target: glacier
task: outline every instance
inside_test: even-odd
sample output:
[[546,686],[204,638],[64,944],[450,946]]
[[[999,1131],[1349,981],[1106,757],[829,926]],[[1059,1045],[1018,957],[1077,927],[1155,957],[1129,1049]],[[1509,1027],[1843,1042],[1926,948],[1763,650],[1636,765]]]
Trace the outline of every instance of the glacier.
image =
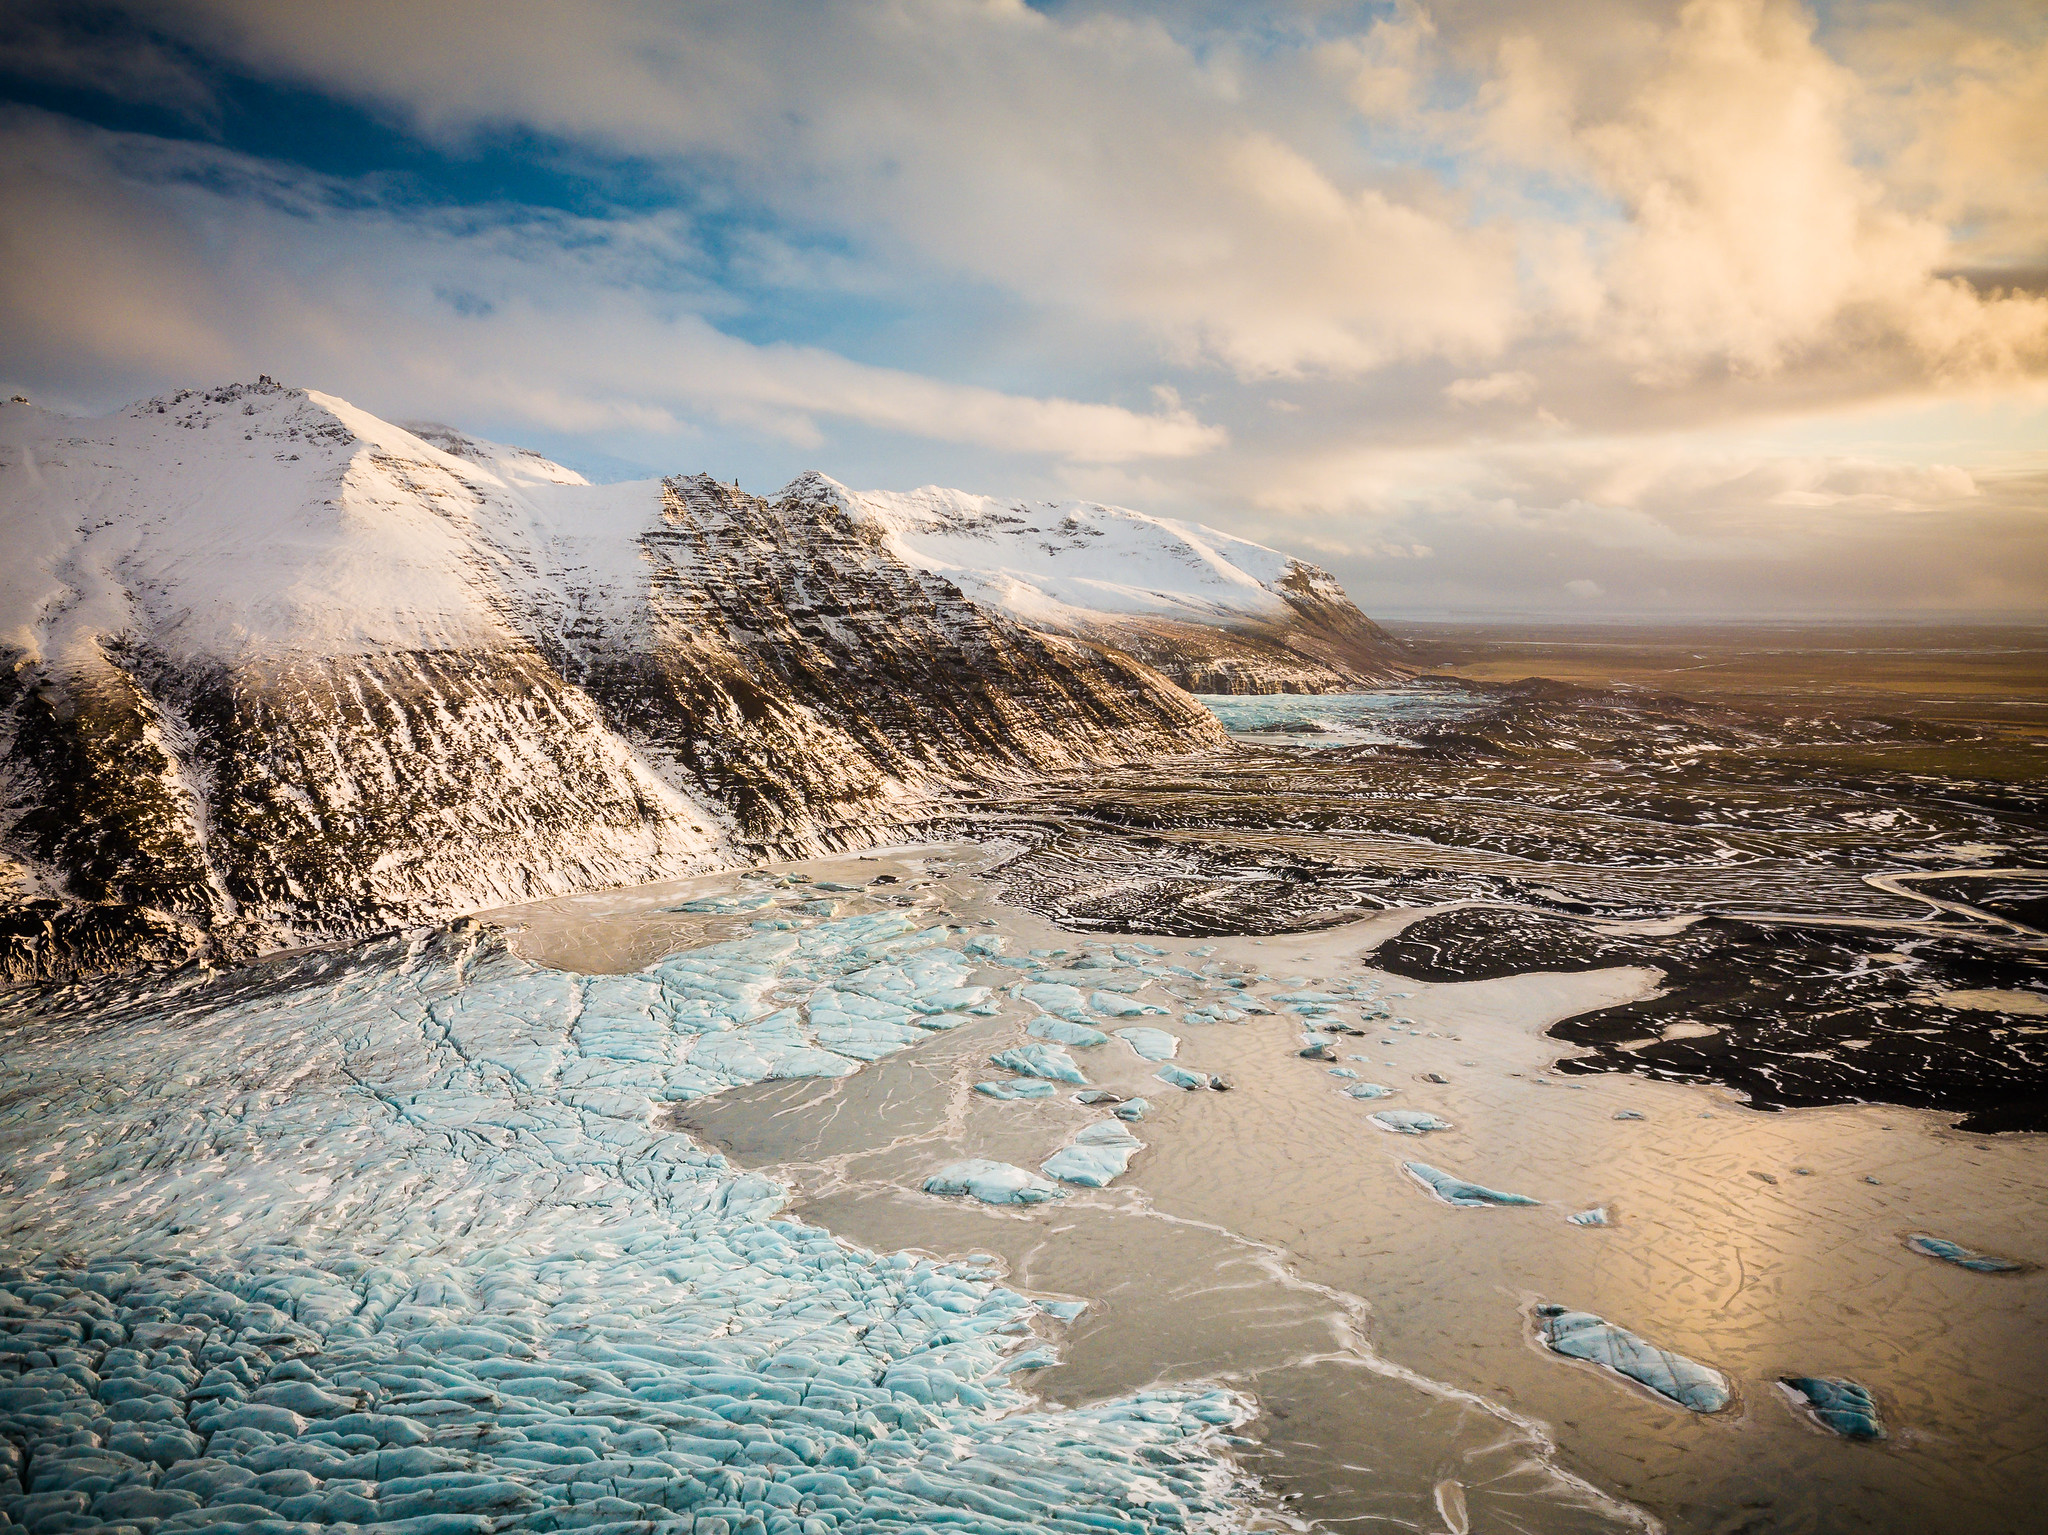
[[783,1189],[660,1127],[663,1107],[777,1075],[846,1073],[928,1036],[913,1021],[960,985],[972,961],[940,930],[888,911],[674,953],[633,975],[583,975],[535,965],[474,924],[147,985],[110,982],[17,995],[0,1076],[0,1514],[40,1535],[91,1529],[475,1535],[573,1530],[762,1535],[943,1528],[1092,1535],[1234,1527],[1242,1485],[1217,1443],[1250,1404],[1219,1387],[1165,1387],[1070,1410],[1036,1406],[1010,1379],[1051,1359],[1036,1328],[1066,1303],[1034,1304],[982,1264],[862,1251],[782,1212]]

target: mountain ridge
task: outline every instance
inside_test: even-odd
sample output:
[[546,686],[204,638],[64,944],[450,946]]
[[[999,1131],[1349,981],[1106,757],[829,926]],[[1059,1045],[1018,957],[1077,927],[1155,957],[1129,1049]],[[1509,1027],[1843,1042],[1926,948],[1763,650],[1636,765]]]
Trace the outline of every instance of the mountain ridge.
[[762,498],[699,475],[599,487],[533,453],[486,442],[433,422],[397,427],[332,396],[262,381],[164,396],[91,421],[0,405],[0,505],[7,512],[0,586],[0,882],[0,975],[28,980],[138,962],[233,958],[581,889],[667,878],[756,856],[856,845],[998,783],[1086,765],[1224,746],[1215,718],[1105,631],[1034,625],[964,587],[854,494],[815,474]]

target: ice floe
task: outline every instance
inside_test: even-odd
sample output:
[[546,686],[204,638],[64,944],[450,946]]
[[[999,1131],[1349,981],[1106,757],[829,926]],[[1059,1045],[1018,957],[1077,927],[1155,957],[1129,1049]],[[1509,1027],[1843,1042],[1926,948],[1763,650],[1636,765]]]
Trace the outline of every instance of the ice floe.
[[1027,1026],[1027,1034],[1061,1045],[1085,1048],[1095,1047],[1108,1043],[1109,1035],[1088,1025],[1049,1015],[1042,1015]]
[[1101,1121],[1086,1128],[1076,1135],[1073,1141],[1041,1164],[1041,1172],[1050,1178],[1087,1187],[1103,1187],[1126,1170],[1131,1157],[1144,1145],[1121,1124],[1111,1121]]
[[1522,1206],[1536,1205],[1540,1202],[1530,1197],[1495,1190],[1463,1180],[1429,1165],[1414,1161],[1406,1161],[1402,1166],[1413,1178],[1443,1202],[1457,1207]]
[[1780,1383],[1797,1409],[1815,1423],[1844,1438],[1868,1441],[1881,1440],[1887,1436],[1878,1405],[1869,1390],[1855,1381],[1839,1378],[1781,1377]]
[[1033,1078],[1021,1078],[1002,1082],[988,1081],[976,1083],[974,1090],[981,1095],[1002,1101],[1040,1099],[1055,1096],[1059,1089],[1053,1081]]
[[1375,1112],[1367,1117],[1376,1125],[1393,1133],[1417,1135],[1454,1128],[1451,1123],[1425,1111],[1389,1109]]
[[1367,1081],[1360,1081],[1344,1089],[1346,1096],[1360,1100],[1373,1100],[1390,1096],[1396,1090],[1383,1084]]
[[1720,1372],[1673,1352],[1656,1347],[1635,1334],[1590,1313],[1573,1311],[1559,1305],[1538,1305],[1535,1310],[1541,1339],[1553,1352],[1602,1365],[1697,1413],[1719,1412],[1733,1398],[1727,1379]]
[[1031,1043],[1010,1048],[991,1057],[991,1063],[1022,1075],[1082,1085],[1086,1085],[1087,1079],[1065,1049],[1057,1045],[1045,1043]]
[[1024,1169],[987,1159],[973,1158],[952,1163],[927,1177],[922,1184],[925,1192],[940,1195],[968,1195],[987,1204],[1035,1204],[1062,1197],[1064,1193],[1056,1185]]
[[1191,1091],[1211,1086],[1210,1078],[1206,1074],[1195,1072],[1174,1063],[1167,1063],[1155,1075],[1157,1079],[1171,1086]]
[[1167,1031],[1148,1027],[1127,1027],[1114,1030],[1115,1036],[1126,1044],[1141,1058],[1153,1062],[1162,1062],[1172,1059],[1177,1053],[1179,1039]]
[[1599,1206],[1569,1214],[1565,1218],[1568,1223],[1582,1227],[1604,1227],[1612,1224],[1608,1208],[1604,1206]]
[[1128,996],[1119,995],[1107,990],[1096,990],[1089,999],[1089,1005],[1096,1013],[1111,1017],[1122,1018],[1141,1016],[1165,1016],[1168,1009],[1153,1003],[1140,1001]]

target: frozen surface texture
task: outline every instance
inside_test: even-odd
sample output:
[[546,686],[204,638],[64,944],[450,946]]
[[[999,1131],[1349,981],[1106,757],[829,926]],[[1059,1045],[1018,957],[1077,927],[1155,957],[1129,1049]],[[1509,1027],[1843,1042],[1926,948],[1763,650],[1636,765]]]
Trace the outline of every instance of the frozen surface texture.
[[[1221,1391],[1165,1389],[1078,1410],[1037,1410],[1008,1383],[1046,1313],[975,1265],[865,1253],[780,1213],[783,1190],[660,1128],[662,1104],[782,1072],[859,1069],[822,1040],[913,1042],[917,999],[956,981],[965,958],[893,913],[675,954],[637,975],[583,976],[533,966],[475,931],[287,959],[166,989],[83,988],[16,999],[0,1081],[0,1444],[0,1513],[35,1530],[254,1528],[276,1535],[373,1527],[403,1535],[583,1529],[809,1535],[828,1530],[1185,1531],[1228,1522],[1232,1484],[1205,1435],[1240,1418],[1242,1402]],[[851,1011],[854,998],[887,1003],[887,1017]]]
[[1414,1161],[1403,1162],[1404,1170],[1442,1201],[1458,1207],[1523,1206],[1537,1205],[1539,1201],[1523,1195],[1503,1192],[1465,1181],[1429,1165]]
[[1719,1411],[1732,1400],[1727,1378],[1716,1370],[1649,1343],[1638,1336],[1595,1315],[1549,1304],[1535,1308],[1542,1341],[1556,1353],[1602,1365],[1693,1411],[1706,1414]]

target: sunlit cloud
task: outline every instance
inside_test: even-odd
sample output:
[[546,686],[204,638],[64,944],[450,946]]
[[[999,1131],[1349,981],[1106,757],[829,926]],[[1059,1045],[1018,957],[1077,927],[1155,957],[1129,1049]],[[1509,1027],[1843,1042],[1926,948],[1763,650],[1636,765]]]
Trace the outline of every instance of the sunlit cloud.
[[[173,0],[71,27],[53,5],[0,39],[0,68],[70,94],[7,118],[0,302],[14,384],[89,406],[237,372],[281,372],[390,414],[447,417],[634,464],[778,475],[818,466],[859,482],[1094,496],[1205,519],[1319,554],[1385,609],[1724,610],[1747,607],[2024,609],[2048,599],[2036,486],[2048,465],[2048,19],[2027,6],[1839,4],[1820,14],[1786,0],[1595,0],[1538,9],[1475,2],[1225,7],[894,0],[835,5],[526,4]],[[297,142],[229,141],[237,83],[254,79],[407,146],[400,170],[329,164]],[[97,66],[104,96],[160,109],[153,126],[78,107]],[[466,183],[506,159],[553,177],[548,189]]]

